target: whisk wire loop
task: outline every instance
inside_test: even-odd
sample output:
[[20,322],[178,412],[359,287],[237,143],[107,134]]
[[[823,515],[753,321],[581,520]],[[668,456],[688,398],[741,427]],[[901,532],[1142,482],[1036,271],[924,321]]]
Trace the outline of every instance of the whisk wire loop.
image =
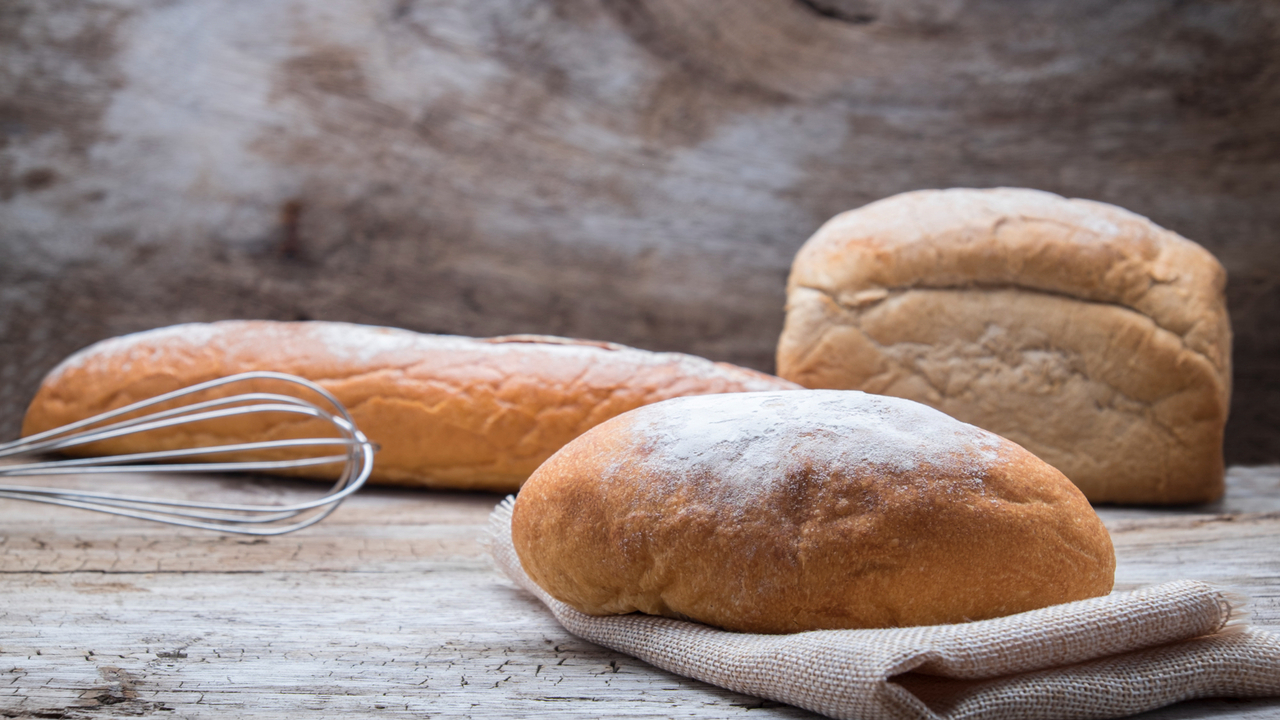
[[[153,498],[94,491],[0,484],[0,498],[41,502],[194,528],[252,535],[278,535],[310,526],[328,516],[346,498],[365,484],[372,470],[376,447],[356,426],[346,408],[331,393],[311,381],[282,373],[259,371],[220,378],[184,388],[0,445],[0,460],[60,451],[140,433],[257,414],[295,417],[295,421],[319,420],[327,424],[337,436],[235,442],[219,445],[127,453],[103,457],[69,458],[0,465],[0,477],[67,474],[150,473],[268,472],[341,464],[337,481],[322,498],[284,505],[240,504]],[[135,415],[164,404],[186,400],[200,393],[254,381],[271,381],[299,387],[320,398],[321,403],[290,395],[255,391],[214,398]],[[197,457],[320,448],[339,448],[334,453],[310,457],[175,463],[169,461]]]

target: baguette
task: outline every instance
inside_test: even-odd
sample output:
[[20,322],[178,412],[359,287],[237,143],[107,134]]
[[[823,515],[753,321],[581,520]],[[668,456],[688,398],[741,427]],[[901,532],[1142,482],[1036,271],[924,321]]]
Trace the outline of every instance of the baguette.
[[[334,394],[349,410],[358,427],[378,446],[371,482],[418,487],[514,491],[542,461],[582,432],[620,413],[653,402],[683,395],[797,388],[794,384],[759,372],[683,354],[650,352],[608,343],[529,335],[481,339],[413,333],[404,330],[331,322],[229,321],[175,326],[103,341],[68,358],[45,378],[27,412],[22,430],[25,436],[207,380],[253,370],[279,371],[313,380]],[[314,435],[319,426],[258,416],[224,421],[207,428],[154,432],[99,444],[91,452],[112,454],[209,445],[248,439],[263,440]]]

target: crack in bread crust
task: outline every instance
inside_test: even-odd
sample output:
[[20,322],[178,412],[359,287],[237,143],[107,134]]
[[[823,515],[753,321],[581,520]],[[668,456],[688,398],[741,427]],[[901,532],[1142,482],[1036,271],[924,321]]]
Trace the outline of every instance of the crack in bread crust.
[[1100,300],[1034,286],[1011,283],[983,282],[978,281],[960,284],[933,284],[923,278],[919,283],[899,286],[869,288],[856,293],[866,300],[850,302],[842,298],[843,293],[836,293],[829,289],[812,285],[796,284],[795,289],[813,291],[827,296],[832,303],[851,313],[863,312],[873,305],[885,302],[895,296],[918,290],[991,292],[998,291],[1013,291],[1060,298],[1088,304],[1113,307],[1146,318],[1159,328],[1178,338],[1186,350],[1198,354],[1221,371],[1222,358],[1208,353],[1202,349],[1191,346],[1187,341],[1189,330],[1181,332],[1173,328],[1161,325],[1157,318],[1145,314],[1131,305],[1115,301]]

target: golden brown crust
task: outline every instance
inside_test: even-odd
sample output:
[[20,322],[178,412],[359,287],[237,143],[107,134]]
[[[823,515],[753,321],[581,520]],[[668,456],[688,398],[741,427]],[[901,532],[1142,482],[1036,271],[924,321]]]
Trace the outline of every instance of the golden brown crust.
[[[400,485],[512,491],[557,448],[596,424],[638,406],[679,395],[795,388],[792,383],[754,371],[677,353],[653,353],[613,344],[535,336],[478,339],[420,334],[401,330],[341,323],[305,322],[230,321],[172,327],[104,341],[76,354],[48,375],[28,410],[22,433],[28,435],[205,380],[253,370],[274,370],[315,380],[344,402],[359,427],[379,446],[372,481]],[[251,434],[255,439],[305,436],[318,428],[263,418],[217,428],[200,436],[172,433],[94,448],[99,453],[212,444]]]
[[524,569],[548,593],[588,614],[646,613],[689,618],[734,631],[777,633],[829,628],[912,626],[984,619],[1104,594],[1112,588],[1115,562],[1109,535],[1083,496],[1062,474],[1014,444],[915,403],[854,392],[814,391],[678,399],[642,408],[600,425],[563,449],[537,470],[521,491],[513,511],[512,536]]
[[908,192],[835,217],[815,234],[796,256],[788,286],[787,319],[778,349],[778,373],[807,387],[860,389],[917,400],[1017,441],[1064,472],[1094,502],[1177,503],[1212,501],[1223,492],[1222,436],[1230,398],[1230,328],[1224,300],[1225,271],[1207,251],[1141,217],[1108,205],[1022,189],[958,190]]

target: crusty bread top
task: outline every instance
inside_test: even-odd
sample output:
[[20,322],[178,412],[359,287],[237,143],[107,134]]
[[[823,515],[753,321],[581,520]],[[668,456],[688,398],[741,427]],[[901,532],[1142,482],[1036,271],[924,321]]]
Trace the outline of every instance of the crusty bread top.
[[566,446],[538,469],[522,489],[513,509],[511,538],[529,577],[553,596],[591,615],[642,612],[687,618],[744,632],[796,632],[822,628],[899,626],[948,623],[999,616],[1107,593],[1111,589],[1115,562],[1109,534],[1080,492],[1059,472],[1012,442],[911,401],[850,391],[813,390],[678,398],[639,408],[600,425]]
[[[670,382],[660,388],[662,395],[674,396],[699,390],[698,383],[731,384],[733,390],[764,390],[799,387],[782,379],[746,368],[679,353],[650,352],[614,343],[529,334],[482,338],[418,333],[401,329],[336,322],[284,322],[245,320],[176,325],[103,340],[68,357],[45,376],[41,391],[74,400],[79,409],[100,412],[116,405],[121,388],[146,377],[207,379],[250,370],[272,370],[300,375],[313,380],[334,382],[377,373],[395,373],[428,381],[493,384],[524,378],[532,380],[580,373],[584,362],[600,373],[610,374],[618,385],[625,385],[627,376],[643,369],[664,370]],[[66,387],[78,375],[91,383],[82,387]],[[115,378],[115,385],[101,382],[105,378]],[[148,396],[135,391],[136,400]]]
[[1148,316],[1160,327],[1179,335],[1190,349],[1207,358],[1219,371],[1229,374],[1230,334],[1224,299],[1226,271],[1210,253],[1198,245],[1131,212],[1100,202],[1067,198],[1027,188],[925,190],[904,193],[840,214],[823,225],[801,248],[793,264],[787,288],[808,287],[827,293],[840,305],[854,307],[881,299],[886,290],[913,288],[1016,287],[1123,306]]

